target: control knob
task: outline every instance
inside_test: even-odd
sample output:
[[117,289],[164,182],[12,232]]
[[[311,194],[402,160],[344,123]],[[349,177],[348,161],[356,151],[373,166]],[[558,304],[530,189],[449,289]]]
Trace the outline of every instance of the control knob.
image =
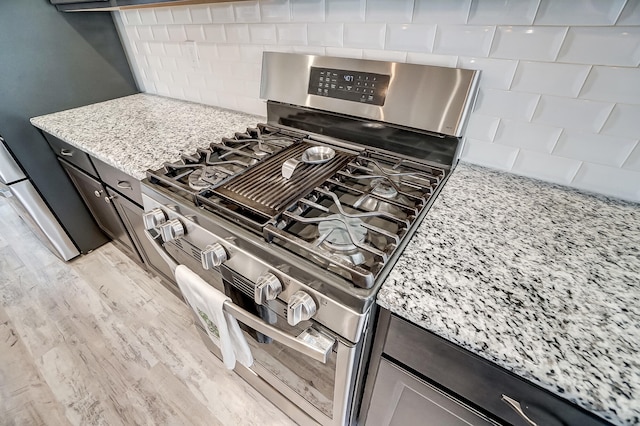
[[160,226],[160,231],[163,241],[166,242],[182,237],[185,233],[185,229],[181,222],[177,219],[173,219],[168,221]]
[[226,261],[229,257],[225,249],[221,244],[217,243],[212,243],[214,244],[207,245],[201,253],[201,259],[203,268],[206,270],[219,266]]
[[[159,208],[155,208],[147,213],[144,213],[143,218],[145,229],[150,230],[157,228],[166,222],[166,216],[164,212]],[[98,196],[98,194],[95,195]]]
[[254,299],[255,303],[260,305],[264,304],[267,300],[274,300],[281,293],[282,289],[282,285],[280,281],[273,273],[267,273],[262,275],[258,278],[256,282],[256,286],[254,292]]
[[289,300],[287,308],[287,320],[290,326],[294,326],[302,321],[311,319],[316,312],[316,304],[309,294],[303,291],[296,291]]

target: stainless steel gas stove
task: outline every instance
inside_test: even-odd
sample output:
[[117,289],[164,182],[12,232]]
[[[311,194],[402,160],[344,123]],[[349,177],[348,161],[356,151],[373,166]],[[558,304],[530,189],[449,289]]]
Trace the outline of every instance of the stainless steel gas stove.
[[[261,96],[267,100],[268,121],[206,146],[159,170],[149,171],[143,186],[146,227],[160,254],[172,265],[185,264],[234,301],[224,306],[243,326],[256,362],[250,369],[238,365],[235,370],[299,423],[344,424],[354,423],[370,338],[370,322],[377,290],[448,177],[459,156],[462,132],[476,95],[478,75],[475,71],[374,61],[275,53],[264,53]],[[220,356],[216,347],[209,348]]]

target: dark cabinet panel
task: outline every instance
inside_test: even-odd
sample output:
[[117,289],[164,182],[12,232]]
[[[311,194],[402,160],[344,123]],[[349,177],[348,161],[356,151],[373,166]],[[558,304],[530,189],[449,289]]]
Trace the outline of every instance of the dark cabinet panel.
[[135,260],[140,263],[142,262],[132,241],[112,202],[111,198],[102,184],[102,183],[72,165],[61,160],[62,165],[72,180],[100,228],[118,245],[123,249]]
[[107,189],[108,194],[112,197],[114,205],[119,213],[130,233],[146,265],[151,271],[170,283],[173,283],[173,275],[169,267],[157,253],[152,244],[145,236],[145,230],[142,217],[143,213],[143,209],[139,206],[126,198],[127,197],[120,196],[110,188]]

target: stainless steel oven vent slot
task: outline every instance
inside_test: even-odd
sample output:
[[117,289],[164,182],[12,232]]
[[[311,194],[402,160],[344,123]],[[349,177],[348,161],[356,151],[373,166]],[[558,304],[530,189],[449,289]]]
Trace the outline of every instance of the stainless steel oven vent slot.
[[[200,264],[201,262],[201,250],[187,241],[181,239],[177,239],[165,243],[165,245],[170,245],[184,253],[196,261]],[[219,270],[219,268],[215,266],[214,270]]]
[[255,288],[255,284],[251,283],[248,281],[234,275],[233,278],[233,285],[248,296],[252,298],[254,297]]
[[355,155],[345,151],[337,150],[334,158],[323,164],[308,164],[304,163],[297,167],[291,178],[285,179],[282,175],[282,165],[286,160],[300,158],[307,149],[317,146],[308,142],[301,142],[284,150],[258,165],[212,190],[215,193],[237,203],[242,207],[271,218],[282,212],[294,201],[321,183],[349,162]]

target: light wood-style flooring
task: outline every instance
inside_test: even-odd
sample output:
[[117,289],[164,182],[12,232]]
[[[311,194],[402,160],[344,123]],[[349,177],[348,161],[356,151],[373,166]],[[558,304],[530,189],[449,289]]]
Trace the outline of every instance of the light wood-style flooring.
[[292,421],[233,372],[226,370],[221,362],[207,351],[197,334],[188,308],[151,276],[110,244],[68,263],[60,261],[38,241],[4,199],[0,198],[0,425],[292,425]]

